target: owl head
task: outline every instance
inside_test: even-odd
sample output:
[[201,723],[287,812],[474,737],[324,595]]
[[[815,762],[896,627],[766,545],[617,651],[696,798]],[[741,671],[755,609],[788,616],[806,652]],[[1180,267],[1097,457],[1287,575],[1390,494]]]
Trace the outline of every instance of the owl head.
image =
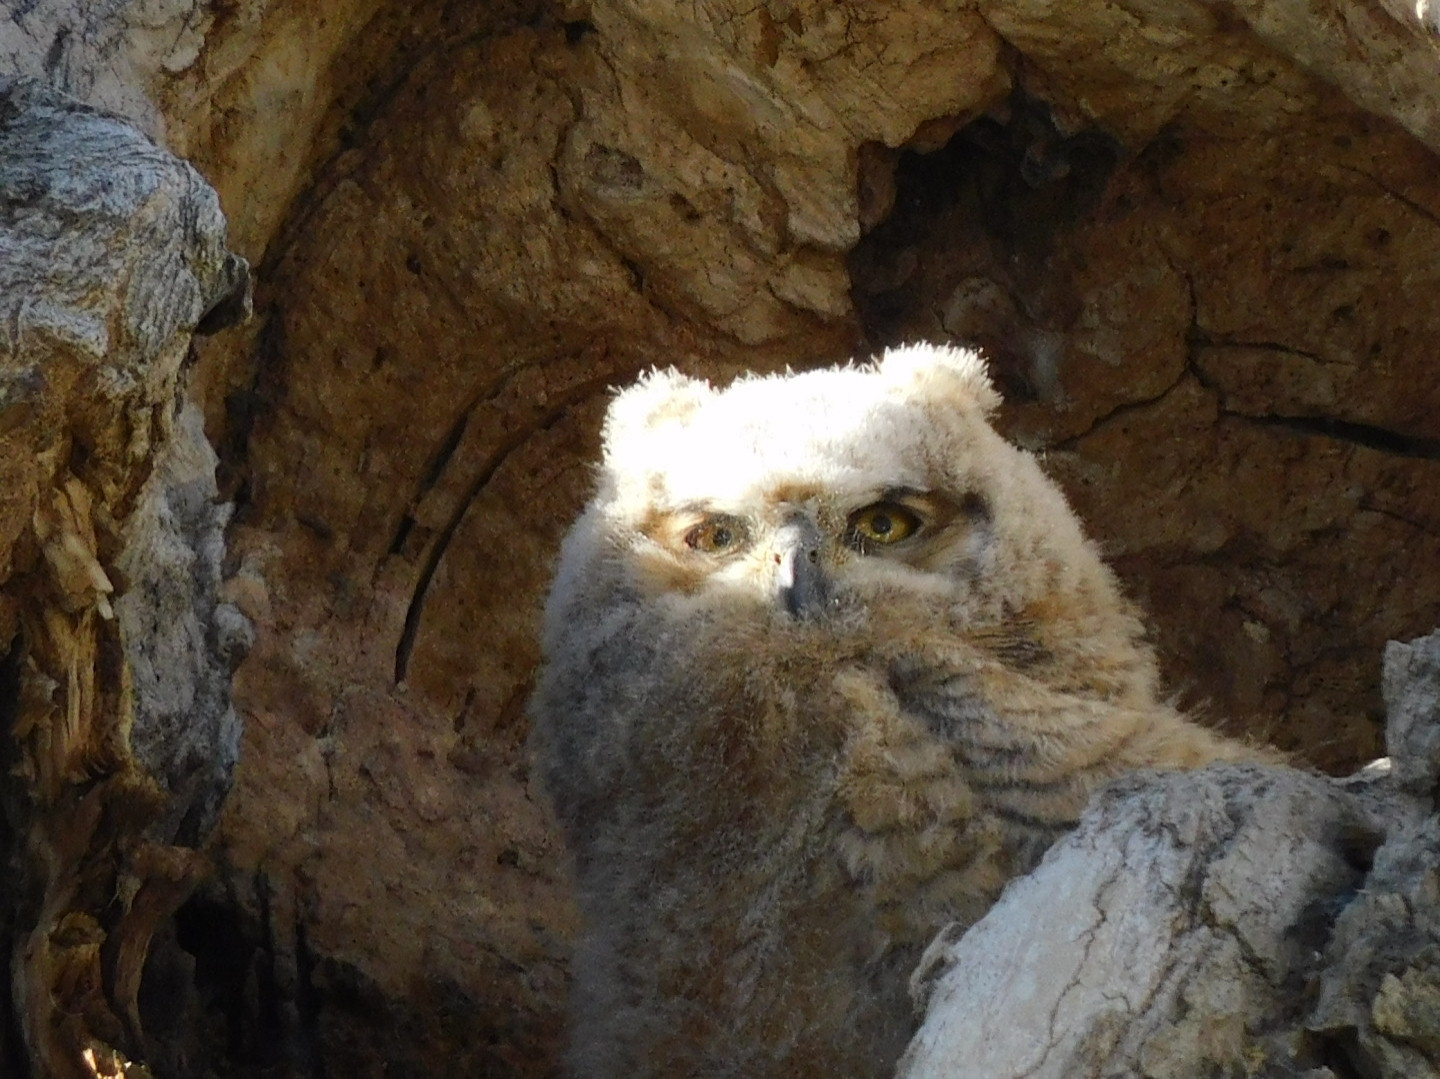
[[[780,617],[809,621],[878,592],[930,597],[960,618],[995,620],[1059,592],[1101,588],[1112,603],[1113,583],[1060,494],[1031,457],[999,437],[987,420],[1000,401],[976,352],[942,346],[919,345],[889,350],[877,362],[792,374],[742,378],[723,388],[670,371],[653,372],[615,398],[606,417],[597,495],[573,535],[567,562],[604,560],[623,565],[627,586],[651,597],[670,596],[692,604],[747,604]],[[577,560],[575,545],[587,547],[589,556]]]
[[567,537],[546,611],[543,647],[548,655],[589,655],[599,641],[620,636],[632,651],[649,638],[657,655],[694,648],[707,655],[770,656],[770,662],[827,671],[844,656],[862,656],[892,670],[920,666],[940,677],[975,647],[1098,697],[1151,701],[1158,677],[1143,625],[1058,490],[1030,454],[1007,443],[988,422],[999,401],[976,352],[921,344],[886,352],[874,363],[771,376],[746,376],[722,388],[670,371],[652,373],[616,396],[606,418],[596,494]]

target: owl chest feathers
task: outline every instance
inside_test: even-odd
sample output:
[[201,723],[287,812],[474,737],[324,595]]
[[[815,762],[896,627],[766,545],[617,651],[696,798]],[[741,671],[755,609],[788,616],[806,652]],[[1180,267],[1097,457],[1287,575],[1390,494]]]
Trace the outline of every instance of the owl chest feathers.
[[[592,837],[605,819],[627,859],[674,863],[675,871],[710,878],[692,900],[703,905],[727,875],[743,874],[746,853],[768,875],[783,861],[805,860],[808,870],[788,878],[796,890],[842,888],[845,902],[870,904],[875,944],[922,943],[940,924],[977,919],[1011,877],[1030,868],[1049,844],[1074,824],[1090,793],[1111,774],[1113,750],[1126,733],[1111,722],[1110,707],[1149,674],[1148,657],[1138,654],[1108,677],[1062,671],[1069,660],[1026,620],[979,630],[948,612],[945,596],[934,596],[920,621],[913,597],[903,604],[881,590],[877,607],[846,593],[820,611],[791,613],[778,592],[767,606],[686,594],[659,608],[637,593],[635,617],[615,620],[609,640],[590,655],[591,671],[631,670],[632,687],[620,673],[576,686],[591,719],[574,726],[587,743],[552,791],[579,773],[603,781],[573,812],[573,825]],[[803,845],[789,837],[795,820],[805,821]],[[632,661],[644,656],[643,677]]]

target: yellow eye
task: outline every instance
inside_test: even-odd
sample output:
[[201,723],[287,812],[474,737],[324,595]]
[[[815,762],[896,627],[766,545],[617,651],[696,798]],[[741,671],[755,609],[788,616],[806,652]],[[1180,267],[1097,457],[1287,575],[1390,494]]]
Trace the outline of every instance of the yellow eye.
[[910,537],[920,528],[922,521],[915,512],[896,502],[884,501],[864,507],[851,515],[848,522],[847,537],[852,546],[862,551],[872,546],[895,544]]
[[748,540],[748,528],[742,519],[728,515],[714,515],[706,518],[687,532],[683,540],[689,548],[706,553],[719,554],[733,553],[743,547]]

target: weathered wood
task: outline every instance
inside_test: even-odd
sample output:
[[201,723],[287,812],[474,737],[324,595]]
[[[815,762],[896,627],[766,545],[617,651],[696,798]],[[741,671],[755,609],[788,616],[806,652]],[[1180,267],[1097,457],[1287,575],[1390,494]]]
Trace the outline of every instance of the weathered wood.
[[1410,643],[1392,642],[1386,647],[1383,684],[1387,708],[1387,749],[1393,762],[1394,784],[1419,811],[1393,819],[1362,888],[1340,915],[1326,953],[1317,1006],[1307,1022],[1342,1047],[1356,1074],[1366,1078],[1423,1079],[1440,1075],[1440,816],[1435,815],[1440,776],[1440,636],[1439,632]]
[[249,273],[226,248],[224,221],[213,193],[197,174],[126,124],[33,83],[0,81],[0,542],[0,753],[7,768],[0,785],[8,886],[0,899],[0,943],[9,955],[8,991],[0,994],[18,1028],[0,1036],[0,1064],[41,1077],[91,1076],[145,1052],[137,996],[152,932],[187,894],[203,864],[193,847],[212,823],[236,757],[239,730],[227,692],[238,627],[216,602],[226,509],[215,505],[214,459],[193,412],[182,415],[179,390],[191,334],[212,310],[244,313]]
[[1347,783],[1289,769],[1225,767],[1195,773],[1135,777],[1117,785],[1094,804],[1077,832],[1051,850],[1037,872],[1014,883],[996,907],[960,939],[936,941],[915,979],[929,1012],[900,1069],[902,1079],[1104,1076],[1321,1075],[1409,1078],[1440,1074],[1440,825],[1434,814],[1435,732],[1440,729],[1440,635],[1387,652],[1386,684],[1394,765]]

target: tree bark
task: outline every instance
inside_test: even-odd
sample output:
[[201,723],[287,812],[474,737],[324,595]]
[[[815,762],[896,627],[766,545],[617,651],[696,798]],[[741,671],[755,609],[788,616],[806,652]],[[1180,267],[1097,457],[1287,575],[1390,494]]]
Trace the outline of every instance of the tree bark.
[[213,193],[197,174],[126,124],[34,83],[0,80],[0,507],[0,750],[6,767],[0,840],[9,885],[0,896],[0,938],[9,962],[0,1057],[5,1074],[59,1079],[112,1074],[147,1051],[138,993],[152,935],[188,893],[204,864],[194,848],[212,825],[236,759],[240,729],[229,699],[230,667],[245,647],[249,625],[217,599],[227,507],[215,505],[214,459],[193,407],[184,410],[178,393],[193,331],[245,315],[248,293],[247,266],[226,250],[224,221]]
[[1092,806],[1078,831],[1051,850],[1037,871],[1013,884],[992,911],[959,940],[937,939],[913,981],[928,1013],[900,1068],[901,1079],[995,1079],[1130,1075],[1172,1079],[1210,1075],[1327,1076],[1410,1079],[1440,1074],[1440,829],[1434,803],[1440,725],[1440,633],[1409,645],[1392,644],[1385,657],[1390,759],[1347,782],[1289,769],[1225,767],[1195,773],[1137,776],[1118,784]]

